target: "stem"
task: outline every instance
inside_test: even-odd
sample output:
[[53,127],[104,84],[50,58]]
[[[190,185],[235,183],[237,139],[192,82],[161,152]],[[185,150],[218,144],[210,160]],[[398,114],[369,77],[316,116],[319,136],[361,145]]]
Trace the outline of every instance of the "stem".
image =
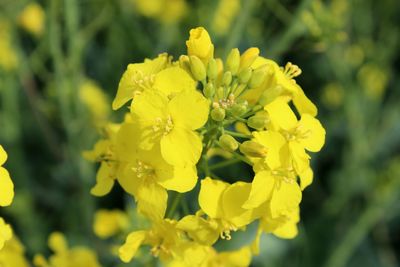
[[241,160],[237,158],[234,158],[229,160],[223,161],[222,161],[213,165],[209,166],[209,170],[211,171],[217,169],[231,165],[241,161]]
[[176,194],[167,213],[167,218],[173,218],[173,216],[178,206],[183,195],[183,194],[176,192]]
[[227,130],[224,130],[224,132],[230,135],[237,137],[243,138],[247,138],[249,139],[253,137],[250,135],[239,133]]

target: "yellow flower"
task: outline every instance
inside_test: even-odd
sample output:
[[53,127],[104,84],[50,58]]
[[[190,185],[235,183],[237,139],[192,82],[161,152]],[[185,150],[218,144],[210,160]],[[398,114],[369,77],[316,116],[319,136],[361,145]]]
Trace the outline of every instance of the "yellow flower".
[[120,247],[119,251],[119,255],[122,261],[127,263],[131,261],[135,256],[139,248],[143,245],[147,245],[151,246],[151,253],[155,256],[160,257],[161,260],[167,261],[171,259],[176,254],[182,252],[178,249],[183,241],[183,234],[180,230],[176,229],[176,221],[167,219],[153,223],[153,225],[151,229],[132,232],[128,235],[124,244]]
[[240,1],[238,0],[221,0],[223,1],[219,1],[218,6],[213,19],[212,26],[213,31],[218,35],[226,35],[230,29],[231,25],[237,14],[240,10]]
[[198,27],[190,30],[190,35],[189,40],[186,41],[187,50],[187,54],[190,56],[196,56],[201,59],[204,63],[208,63],[209,59],[213,57],[214,51],[214,46],[211,41],[211,39],[207,31],[202,27]]
[[101,267],[100,263],[98,262],[97,255],[91,250],[85,247],[77,247],[69,248],[66,240],[63,234],[57,232],[53,232],[49,237],[48,244],[51,249],[54,253],[49,259],[48,261],[41,255],[35,255],[34,262],[35,266],[42,267]]
[[18,62],[18,58],[15,50],[13,47],[12,39],[11,37],[10,26],[8,22],[1,19],[0,20],[0,67],[7,71],[13,70],[17,68]]
[[0,197],[0,206],[9,206],[11,203],[13,199],[14,195],[14,186],[9,174],[7,170],[1,166],[5,163],[7,159],[7,155],[5,151],[1,145],[0,146]]
[[237,182],[231,185],[225,182],[212,179],[208,177],[201,181],[201,188],[199,194],[199,203],[201,210],[205,212],[208,216],[208,217],[217,221],[219,225],[217,229],[221,235],[222,238],[230,239],[230,231],[234,231],[247,225],[256,219],[261,216],[262,208],[258,209],[245,209],[242,207],[249,197],[252,185],[249,183],[241,182]]
[[137,143],[138,139],[138,129],[136,125],[132,123],[126,123],[121,128],[118,134],[119,141],[117,145],[117,149],[118,153],[125,163],[123,167],[119,173],[118,180],[124,190],[134,196],[138,203],[138,210],[153,220],[158,220],[163,218],[165,213],[167,202],[167,194],[166,190],[173,190],[179,192],[186,192],[192,189],[195,185],[197,181],[197,173],[194,165],[176,166],[171,165],[166,162],[161,155],[160,146],[158,145],[154,146],[152,150],[140,150]]
[[198,161],[200,157],[202,149],[202,144],[200,136],[194,130],[198,129],[204,125],[208,119],[209,107],[208,100],[204,98],[201,94],[193,90],[186,90],[180,93],[170,100],[162,94],[153,90],[148,91],[137,97],[131,108],[132,117],[138,124],[140,128],[140,137],[139,146],[143,149],[148,150],[152,149],[154,145],[160,144],[162,157],[170,164],[176,166],[195,165]]
[[95,214],[93,227],[95,234],[101,238],[108,238],[126,229],[129,225],[129,221],[127,215],[123,212],[119,210],[106,210],[100,209]]
[[[30,266],[24,255],[25,251],[24,247],[23,246],[18,239],[15,236],[8,241],[7,241],[4,247],[0,251],[0,266],[5,267],[28,267]],[[0,225],[1,223],[1,217],[0,219]],[[0,232],[1,234],[1,229]]]
[[109,193],[111,190],[117,177],[117,173],[119,166],[118,157],[115,152],[116,134],[121,126],[117,124],[108,124],[105,130],[106,135],[107,139],[102,139],[97,142],[94,147],[92,151],[84,151],[83,156],[88,160],[95,162],[99,162],[101,164],[96,176],[96,184],[91,190],[91,194],[98,196],[103,196]]
[[319,121],[307,113],[302,115],[300,120],[298,121],[294,113],[286,102],[280,99],[279,98],[265,107],[265,109],[268,113],[272,123],[287,140],[291,157],[293,161],[293,166],[299,175],[309,168],[309,156],[305,151],[305,149],[311,152],[319,152],[325,141],[325,130]]
[[112,108],[115,110],[120,108],[127,102],[145,90],[152,88],[153,84],[155,81],[155,75],[163,69],[166,68],[169,62],[169,56],[166,54],[160,54],[158,57],[152,60],[147,60],[143,63],[129,64],[121,79],[119,83],[118,90],[115,98],[112,104]]
[[316,117],[317,109],[313,103],[309,100],[300,86],[296,82],[294,78],[302,73],[299,67],[289,62],[284,68],[279,67],[277,63],[272,60],[261,57],[258,57],[254,62],[251,67],[255,69],[262,66],[266,66],[267,70],[267,75],[263,83],[258,88],[252,88],[246,92],[245,92],[243,97],[251,103],[257,103],[262,96],[266,105],[278,98],[282,99],[286,101],[292,100],[296,108],[300,114],[306,113]]
[[6,224],[3,218],[0,217],[0,250],[2,249],[6,241],[10,240],[12,237],[12,230],[10,226],[11,225]]
[[19,17],[18,21],[22,28],[23,28],[28,32],[36,36],[39,36],[43,34],[45,18],[45,14],[41,6],[35,2],[32,2],[27,5],[20,14]]
[[79,89],[79,97],[83,104],[87,107],[94,122],[98,126],[102,126],[108,118],[110,109],[109,108],[109,101],[108,97],[99,86],[97,83],[91,80],[85,80],[81,85]]

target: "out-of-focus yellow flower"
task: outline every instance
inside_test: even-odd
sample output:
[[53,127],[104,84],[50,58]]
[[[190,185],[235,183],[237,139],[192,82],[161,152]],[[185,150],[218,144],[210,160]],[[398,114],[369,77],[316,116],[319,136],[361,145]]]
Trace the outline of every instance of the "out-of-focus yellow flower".
[[[13,238],[6,242],[5,246],[3,248],[0,252],[0,266],[5,267],[28,267],[30,266],[24,255],[25,251],[24,247],[23,246],[18,239],[14,236]],[[1,238],[1,229],[0,231],[0,240]],[[1,217],[0,219],[0,225],[1,223]]]
[[368,97],[372,99],[376,99],[376,100],[380,99],[383,94],[389,79],[387,73],[382,68],[375,64],[371,63],[362,66],[357,75],[358,80],[363,89]]
[[214,51],[214,46],[208,33],[203,27],[197,27],[199,28],[191,29],[190,32],[189,40],[186,41],[187,50],[187,54],[190,56],[196,56],[201,59],[204,63],[208,63],[209,59],[213,57]]
[[332,83],[330,83],[323,88],[322,93],[322,102],[329,108],[333,109],[339,107],[343,102],[344,95],[344,91],[340,84]]
[[63,234],[58,232],[54,232],[49,236],[48,244],[51,249],[54,253],[47,261],[42,255],[35,255],[34,262],[35,266],[42,267],[102,267],[98,261],[96,253],[89,249],[85,247],[77,247],[69,248],[66,240]]
[[45,23],[45,13],[43,9],[40,5],[35,2],[32,2],[27,5],[20,14],[18,20],[19,25],[28,32],[36,36],[40,36],[43,34]]
[[129,220],[126,214],[119,210],[105,210],[101,209],[103,210],[99,210],[95,213],[93,229],[95,234],[101,238],[108,238],[115,235],[120,232],[126,230],[129,225]]
[[109,100],[107,96],[99,86],[93,81],[89,80],[85,80],[81,85],[79,91],[79,97],[82,102],[88,109],[92,117],[95,124],[99,126],[102,126],[108,118],[110,110],[109,105]]
[[150,18],[157,19],[164,23],[174,23],[182,19],[187,12],[188,7],[185,0],[131,0],[135,6],[137,11],[144,16]]
[[18,64],[18,60],[16,52],[13,48],[12,40],[10,30],[10,26],[8,22],[0,19],[0,67],[7,71],[15,70]]
[[213,19],[212,26],[212,30],[218,35],[223,35],[227,34],[230,28],[233,21],[240,9],[240,1],[238,0],[220,0],[219,3]]
[[10,240],[12,237],[12,230],[10,226],[11,225],[6,224],[3,218],[0,217],[0,250],[2,249],[6,241]]

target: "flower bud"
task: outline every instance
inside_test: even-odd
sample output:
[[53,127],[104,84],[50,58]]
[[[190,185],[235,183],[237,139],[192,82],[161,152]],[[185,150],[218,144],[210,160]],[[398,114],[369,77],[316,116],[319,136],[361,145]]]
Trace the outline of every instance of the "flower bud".
[[250,117],[247,122],[247,125],[252,128],[255,129],[259,130],[264,129],[269,120],[267,116],[261,115],[256,115],[251,117]]
[[259,49],[254,47],[247,49],[242,55],[240,60],[240,64],[239,71],[240,71],[246,68],[250,67],[257,58],[259,55]]
[[242,84],[247,84],[247,83],[250,79],[252,75],[252,69],[250,67],[246,67],[248,68],[245,68],[239,72],[239,82]]
[[196,27],[198,28],[191,29],[190,32],[189,40],[186,41],[187,51],[188,55],[191,56],[196,56],[202,61],[206,64],[209,60],[209,59],[213,57],[214,50],[214,46],[211,41],[211,39],[207,31],[202,27]]
[[232,73],[232,75],[236,75],[238,71],[240,63],[240,53],[238,49],[236,48],[234,49],[232,49],[228,56],[226,60],[226,69]]
[[218,70],[217,61],[213,58],[211,58],[208,63],[207,70],[207,75],[210,79],[215,80],[217,78],[218,74]]
[[223,77],[222,81],[225,86],[229,86],[232,81],[232,73],[230,71],[226,71],[223,76]]
[[239,148],[240,150],[240,152],[249,157],[265,157],[267,153],[267,149],[262,145],[256,142],[252,141],[246,141],[242,143]]
[[202,61],[196,56],[190,56],[190,67],[194,78],[198,81],[202,81],[206,79],[206,72],[205,67]]
[[218,87],[216,91],[216,95],[218,99],[223,99],[224,97],[224,88],[220,86],[221,87]]
[[208,98],[212,98],[213,97],[215,93],[215,89],[213,84],[212,83],[208,83],[203,90],[203,94]]
[[264,65],[258,68],[253,71],[252,75],[248,84],[249,88],[256,88],[261,85],[264,81],[266,77],[267,71],[267,67],[268,66]]
[[219,122],[224,120],[225,116],[225,110],[223,108],[217,107],[218,108],[214,108],[211,112],[211,118],[216,121],[220,121]]
[[233,115],[239,117],[244,114],[247,110],[247,103],[237,103],[232,106],[231,110],[230,110]]
[[231,152],[237,150],[239,146],[239,144],[232,136],[227,134],[223,134],[219,139],[219,145],[224,149]]
[[186,71],[190,73],[191,72],[190,65],[189,57],[186,55],[181,55],[179,58],[179,66]]

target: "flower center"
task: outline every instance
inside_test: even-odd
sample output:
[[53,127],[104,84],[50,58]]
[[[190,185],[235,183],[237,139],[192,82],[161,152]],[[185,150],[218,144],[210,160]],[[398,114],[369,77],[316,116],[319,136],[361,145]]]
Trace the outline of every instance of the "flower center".
[[134,94],[135,96],[141,93],[143,90],[151,88],[154,82],[155,76],[154,74],[149,75],[145,75],[142,71],[138,70],[139,71],[135,71],[131,77],[132,86],[135,90],[134,89]]
[[173,128],[173,122],[171,116],[166,116],[168,117],[164,118],[157,117],[153,125],[153,129],[154,133],[158,133],[164,135],[164,136],[168,134]]
[[144,178],[153,176],[155,173],[155,171],[153,167],[143,162],[144,161],[137,160],[137,162],[136,166],[132,168],[138,178]]

